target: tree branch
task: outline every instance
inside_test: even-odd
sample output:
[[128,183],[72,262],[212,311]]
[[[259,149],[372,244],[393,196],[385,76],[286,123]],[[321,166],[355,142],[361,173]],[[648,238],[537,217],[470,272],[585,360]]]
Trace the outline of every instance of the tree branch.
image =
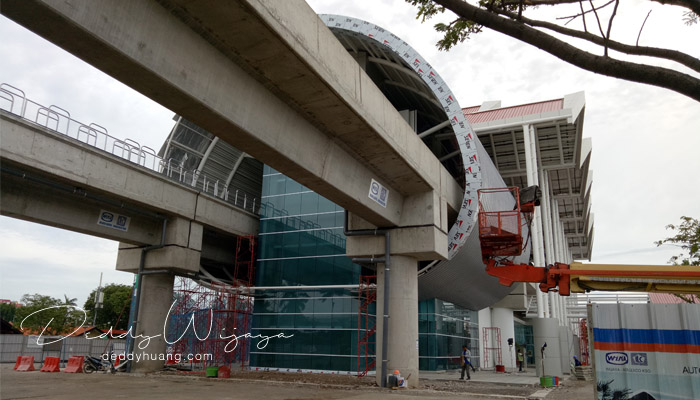
[[[677,62],[695,71],[700,72],[700,60],[682,52],[674,50],[661,48],[629,45],[615,41],[609,39],[608,44],[608,48],[630,55],[647,56],[665,59]],[[552,23],[537,20],[533,20],[522,16],[521,21],[525,24],[535,27],[539,27],[547,29],[569,36],[589,41],[590,42],[602,46],[604,45],[604,39],[591,33],[568,28]],[[503,10],[499,10],[500,14],[508,17],[513,18],[510,12]]]
[[607,57],[608,51],[608,44],[610,39],[612,24],[618,8],[619,4],[619,0],[616,0],[614,8],[610,18],[608,22],[608,26],[607,33],[605,36],[605,54]]
[[[585,11],[583,9],[582,2],[578,1],[581,9],[581,13],[573,15],[562,17],[558,17],[555,19],[560,20],[569,19],[569,21],[567,21],[565,25],[569,23],[579,17],[581,17],[588,13],[593,12],[593,10],[599,10],[611,4],[617,0],[611,0],[599,7],[597,7],[593,9]],[[585,25],[585,20],[584,23]]]
[[[553,6],[563,4],[575,3],[581,0],[523,0],[523,4],[527,6],[552,5]],[[500,4],[507,5],[513,5],[518,4],[521,0],[505,0]]]
[[588,0],[592,8],[593,13],[594,13],[601,36],[604,40],[604,45],[603,43],[604,49],[604,56],[608,56],[607,49],[608,49],[607,44],[607,39],[601,25],[600,19],[594,6],[592,0]]
[[582,18],[584,30],[584,32],[588,33],[586,22],[585,13],[583,9],[582,1],[579,1],[579,3],[581,11]]
[[462,0],[433,0],[438,4],[451,10],[459,16],[539,48],[567,62],[586,70],[608,76],[670,89],[700,102],[700,80],[686,74],[666,68],[623,61],[601,56],[597,56],[577,48],[544,32],[540,31],[522,23],[514,21],[472,5]]
[[643,22],[642,26],[640,27],[640,31],[639,31],[636,43],[636,46],[638,46],[640,37],[646,22],[649,17],[652,10],[649,10],[649,11]]
[[683,7],[693,11],[696,14],[700,15],[700,1],[696,0],[651,0],[661,4],[666,5],[673,5]]

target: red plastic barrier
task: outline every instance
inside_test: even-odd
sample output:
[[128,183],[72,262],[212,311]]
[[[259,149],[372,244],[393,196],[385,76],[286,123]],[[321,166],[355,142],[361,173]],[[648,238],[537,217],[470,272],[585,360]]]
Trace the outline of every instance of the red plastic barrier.
[[230,368],[226,366],[220,366],[218,370],[218,378],[230,378]]
[[22,356],[18,356],[16,362],[15,366],[13,368],[15,371],[20,366],[21,362]]
[[68,363],[65,369],[64,368],[64,372],[69,373],[83,373],[83,369],[84,357],[82,356],[73,356],[69,358]]
[[60,360],[59,357],[46,357],[44,361],[44,364],[40,370],[40,372],[60,372],[60,369],[59,364]]
[[34,356],[22,356],[20,361],[20,365],[17,367],[17,371],[33,371],[35,370],[34,365]]

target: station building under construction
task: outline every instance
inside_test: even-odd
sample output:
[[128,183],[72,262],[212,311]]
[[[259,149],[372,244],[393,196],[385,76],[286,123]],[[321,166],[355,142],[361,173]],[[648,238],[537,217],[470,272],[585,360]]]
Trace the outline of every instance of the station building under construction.
[[[210,282],[243,281],[252,287],[241,310],[244,329],[255,334],[294,334],[294,340],[271,341],[266,347],[247,346],[238,360],[253,368],[328,371],[348,373],[373,371],[375,359],[376,296],[373,292],[376,272],[371,265],[356,265],[346,254],[347,216],[343,208],[177,115],[175,125],[159,155],[185,168],[198,171],[197,185],[216,185],[216,192],[260,217],[259,235],[244,242],[255,258],[235,261],[235,269],[202,259],[202,271]],[[538,185],[542,191],[541,205],[530,223],[521,261],[542,265],[590,258],[593,239],[593,217],[590,211],[590,139],[583,139],[584,93],[565,94],[562,98],[504,107],[498,100],[471,107],[460,107],[443,83],[437,91],[426,83],[426,79],[441,79],[432,66],[415,63],[406,60],[423,60],[408,44],[378,26],[352,18],[324,15],[322,20],[436,157],[465,189],[477,175],[483,187],[527,186]],[[547,369],[553,375],[567,371],[570,357],[577,346],[575,313],[571,313],[569,300],[554,293],[542,294],[534,284],[519,283],[507,288],[485,273],[477,235],[471,235],[459,249],[451,249],[449,260],[421,261],[418,267],[418,330],[419,368],[424,371],[457,368],[462,345],[470,347],[474,366],[516,368],[516,354],[521,348],[529,365],[539,362],[539,345],[548,342]],[[456,139],[449,107],[457,107],[477,137],[480,171],[473,171],[461,156],[463,149]],[[181,285],[180,294],[192,289]]]

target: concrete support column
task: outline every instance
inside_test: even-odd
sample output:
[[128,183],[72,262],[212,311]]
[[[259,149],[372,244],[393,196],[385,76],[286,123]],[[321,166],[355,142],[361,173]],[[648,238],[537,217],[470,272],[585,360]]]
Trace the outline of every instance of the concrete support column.
[[[158,356],[166,354],[166,344],[164,336],[167,331],[167,315],[173,301],[174,275],[168,273],[144,275],[142,279],[142,287],[137,289],[141,291],[139,311],[137,319],[138,323],[136,330],[132,335],[136,337],[134,348],[134,360],[132,366],[132,372],[149,372],[161,370],[164,364],[164,360],[146,360],[140,355],[145,354]],[[142,339],[151,336],[150,340]],[[140,361],[136,363],[136,356]]]
[[493,308],[491,312],[492,318],[492,326],[500,328],[501,338],[501,343],[497,344],[489,345],[489,347],[501,347],[502,359],[501,364],[512,371],[516,368],[515,359],[515,350],[513,346],[509,346],[507,340],[509,338],[514,338],[514,325],[513,310],[505,308]]
[[[527,185],[530,186],[539,184],[537,165],[537,156],[534,128],[527,124],[523,125],[523,133],[526,165]],[[541,219],[541,212],[540,207],[535,207],[531,228],[531,233],[533,261],[536,266],[543,266],[545,261],[544,258],[544,250]],[[549,317],[547,298],[538,288],[536,292],[537,300],[537,310],[538,318]]]
[[[559,334],[559,325],[556,319],[549,318],[533,319],[533,329],[535,352],[535,365],[538,376],[543,376],[543,365],[544,367],[544,375],[553,376],[562,376],[562,367]],[[544,360],[542,357],[541,348],[546,343],[547,345],[544,354]]]
[[559,326],[559,345],[561,352],[561,356],[560,360],[562,372],[565,374],[570,374],[570,360],[572,360],[573,355],[571,343],[572,333],[566,326]]
[[[418,297],[417,260],[413,258],[399,255],[391,255],[389,294],[387,299],[389,303],[389,310],[387,358],[387,376],[398,369],[403,377],[411,376],[408,382],[409,387],[417,387],[419,379],[418,334]],[[381,386],[381,364],[383,325],[382,311],[384,307],[385,295],[383,288],[386,274],[384,264],[379,264],[377,274],[377,344],[376,348],[377,360],[377,384]]]

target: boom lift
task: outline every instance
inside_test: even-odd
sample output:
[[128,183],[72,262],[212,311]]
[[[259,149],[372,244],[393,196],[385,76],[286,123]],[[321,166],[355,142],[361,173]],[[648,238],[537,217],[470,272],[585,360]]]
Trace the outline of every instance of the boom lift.
[[[529,239],[529,228],[527,238],[523,244],[523,219],[528,226],[532,218],[535,208],[539,203],[538,188],[534,186],[523,190],[523,199],[518,187],[483,189],[478,190],[479,206],[479,235],[483,260],[487,273],[498,278],[500,283],[509,287],[515,282],[528,282],[539,283],[540,290],[544,292],[557,292],[564,297],[573,293],[583,293],[592,290],[679,293],[700,294],[700,267],[694,266],[590,264],[575,262],[569,264],[557,263],[543,267],[522,263],[516,264],[512,259],[521,254]],[[516,202],[513,210],[489,210],[491,203],[485,200],[488,196],[501,195],[511,193]]]

